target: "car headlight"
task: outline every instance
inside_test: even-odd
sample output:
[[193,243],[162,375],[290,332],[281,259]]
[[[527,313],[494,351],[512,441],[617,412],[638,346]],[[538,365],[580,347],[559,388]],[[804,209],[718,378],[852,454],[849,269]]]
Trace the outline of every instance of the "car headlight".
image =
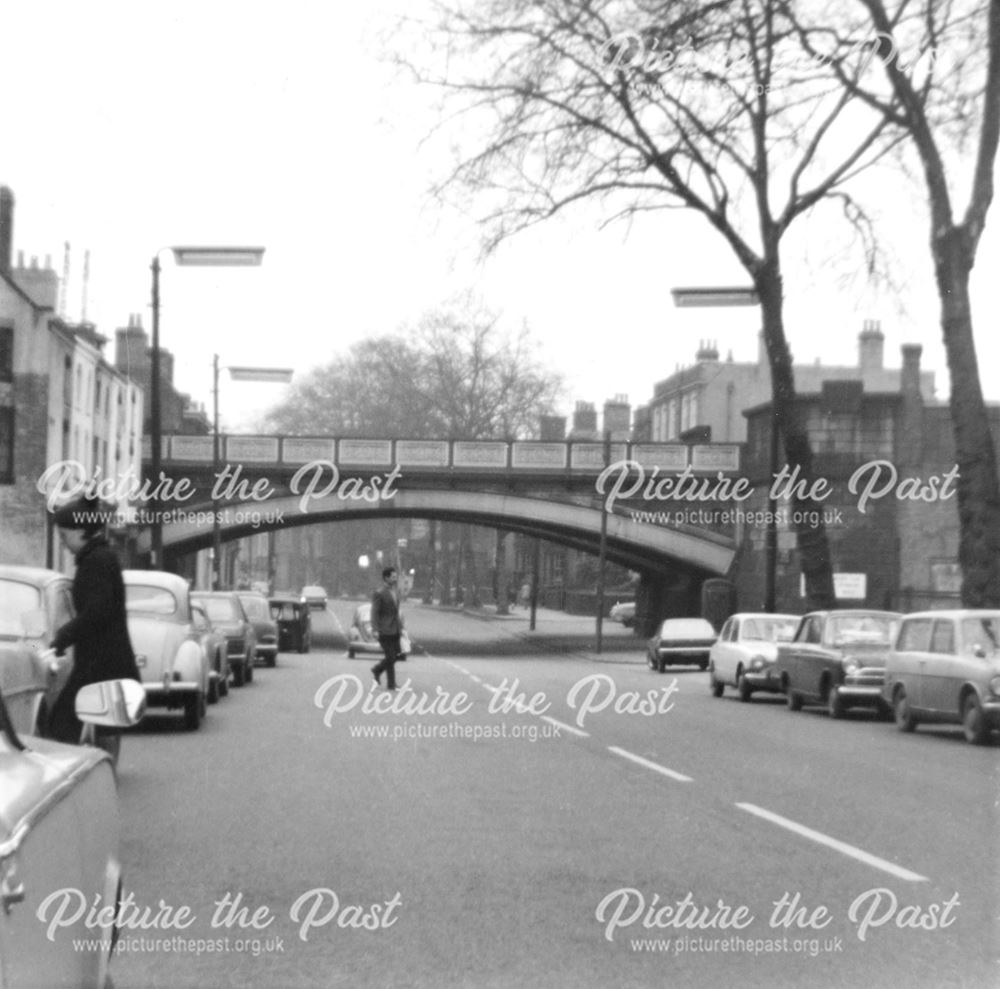
[[845,658],[843,661],[843,668],[846,675],[852,675],[858,672],[860,666],[857,660],[853,658]]
[[990,691],[995,695],[1000,696],[1000,675],[992,677],[989,683]]
[[766,663],[765,659],[761,656],[753,656],[749,662],[749,666],[752,671],[760,671],[765,667]]

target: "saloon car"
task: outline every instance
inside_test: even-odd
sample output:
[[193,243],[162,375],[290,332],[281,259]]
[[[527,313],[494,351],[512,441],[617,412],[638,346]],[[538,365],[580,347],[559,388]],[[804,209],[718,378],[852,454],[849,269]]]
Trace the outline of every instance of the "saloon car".
[[187,730],[197,730],[204,715],[214,672],[212,662],[203,645],[204,630],[199,628],[193,616],[188,582],[180,576],[162,571],[126,570],[124,576],[128,628],[149,707],[162,706],[170,710],[182,710]]
[[913,731],[920,721],[961,724],[966,740],[973,744],[985,744],[991,731],[1000,729],[1000,610],[956,610],[915,613],[904,616],[894,647],[887,656],[883,697],[892,707],[897,725],[903,731]]
[[256,592],[240,591],[238,595],[247,617],[254,629],[256,645],[255,658],[262,660],[267,666],[272,667],[276,665],[278,649],[278,634],[277,625],[272,615],[267,597]]
[[209,688],[207,698],[208,704],[214,704],[222,697],[228,695],[230,672],[228,653],[228,644],[225,635],[214,627],[203,605],[193,601],[191,605],[192,626],[200,640],[202,648],[209,660]]
[[312,610],[326,610],[328,603],[328,596],[326,591],[322,586],[314,585],[305,585],[301,591],[301,596]]
[[663,621],[657,633],[647,643],[647,661],[650,668],[662,673],[668,665],[697,665],[703,670],[708,668],[710,651],[717,639],[717,634],[710,622],[703,618],[691,617],[687,618],[670,618]]
[[256,640],[254,628],[248,617],[237,593],[232,591],[192,591],[191,600],[202,605],[215,629],[223,634],[227,641],[227,652],[234,685],[239,687],[252,681],[256,651]]
[[610,609],[609,616],[610,619],[621,623],[625,628],[630,628],[635,625],[636,617],[636,605],[634,601],[629,602],[618,602]]
[[794,634],[799,620],[797,616],[786,614],[756,613],[738,613],[727,619],[709,656],[710,686],[714,697],[721,697],[726,686],[735,686],[742,701],[748,701],[755,691],[775,693],[780,692],[780,682],[775,670],[779,642],[790,640]]
[[[59,743],[17,733],[4,702],[0,697],[0,960],[0,987],[107,987],[113,932],[110,926],[97,929],[83,910],[67,910],[66,893],[71,890],[86,903],[113,910],[122,888],[119,843],[120,829],[116,780],[110,759],[101,749]],[[84,687],[76,696],[77,715],[86,723],[121,729],[138,722],[144,702],[143,691],[134,681],[109,681]]]
[[886,658],[899,626],[901,615],[895,612],[860,610],[814,611],[802,617],[792,641],[779,644],[775,671],[790,710],[797,711],[805,704],[823,704],[832,718],[842,717],[849,708],[860,706],[888,711],[882,696]]
[[[383,651],[371,621],[371,603],[365,603],[358,606],[355,610],[348,633],[347,656],[352,659],[359,654],[373,654],[381,656]],[[404,631],[400,638],[400,659],[405,660],[412,650],[411,643],[408,634]]]
[[295,651],[301,654],[309,652],[311,647],[311,618],[309,606],[297,595],[277,595],[269,598],[270,612],[277,626],[278,650],[287,652]]
[[63,656],[57,657],[46,648],[56,630],[74,615],[71,593],[71,581],[63,574],[43,568],[3,565],[0,569],[0,688],[16,730],[37,735],[45,730],[47,716],[69,676],[72,666],[73,649],[69,647]]

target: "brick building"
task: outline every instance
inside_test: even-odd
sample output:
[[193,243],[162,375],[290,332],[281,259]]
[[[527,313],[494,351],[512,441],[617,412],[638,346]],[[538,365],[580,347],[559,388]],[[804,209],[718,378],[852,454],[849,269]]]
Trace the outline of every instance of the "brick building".
[[[909,610],[957,603],[959,590],[957,497],[945,479],[956,471],[952,421],[948,404],[926,399],[926,373],[920,370],[921,347],[906,344],[897,389],[882,391],[866,388],[862,381],[825,381],[818,393],[799,396],[814,451],[815,474],[830,481],[833,491],[823,502],[834,572],[851,577],[840,581],[839,599],[844,606],[866,606]],[[763,403],[745,412],[748,433],[743,472],[754,486],[755,496],[742,506],[749,512],[768,510],[771,403]],[[765,526],[744,523],[738,556],[731,576],[737,585],[740,609],[754,610],[762,606],[765,581]],[[778,610],[800,611],[804,605],[794,527],[786,515],[779,519],[776,586]],[[936,479],[938,493],[952,492],[949,497],[927,500],[930,479]],[[1000,407],[989,409],[995,437],[1000,435]],[[774,506],[781,514],[792,506],[781,499]]]
[[44,498],[38,487],[42,474],[61,461],[77,461],[85,477],[119,478],[140,476],[142,390],[105,360],[102,349],[106,341],[90,323],[72,324],[56,315],[59,279],[49,263],[12,266],[14,198],[9,188],[0,188],[0,541],[3,562],[64,567],[67,562],[52,536]]
[[[635,435],[636,440],[659,442],[683,439],[696,439],[702,442],[743,442],[746,438],[746,422],[742,411],[771,400],[770,367],[760,334],[757,360],[753,362],[735,362],[731,354],[721,362],[716,346],[707,340],[700,343],[693,366],[681,369],[655,385],[653,399],[636,412]],[[877,320],[866,320],[858,338],[858,361],[856,365],[794,364],[796,390],[804,395],[818,393],[824,381],[860,380],[867,392],[883,392],[899,390],[900,369],[884,367],[884,335]],[[934,373],[927,371],[920,374],[920,390],[926,400],[934,398]]]

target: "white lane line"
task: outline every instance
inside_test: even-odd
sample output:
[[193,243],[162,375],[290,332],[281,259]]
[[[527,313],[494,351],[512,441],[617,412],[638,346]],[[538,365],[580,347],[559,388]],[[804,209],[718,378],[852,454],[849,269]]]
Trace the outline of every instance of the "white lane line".
[[564,730],[579,737],[590,737],[589,733],[578,728],[567,724],[547,715],[539,715],[541,720],[545,721],[562,730]]
[[680,782],[693,782],[692,778],[662,766],[658,764],[620,748],[613,746],[609,746],[608,750],[628,760]]
[[738,808],[848,856],[903,880],[913,882],[928,881],[926,877],[917,874],[848,844],[755,805],[746,803],[736,803]]
[[465,675],[469,676],[472,680],[478,684],[482,684],[483,681],[477,676],[473,674],[466,673]]

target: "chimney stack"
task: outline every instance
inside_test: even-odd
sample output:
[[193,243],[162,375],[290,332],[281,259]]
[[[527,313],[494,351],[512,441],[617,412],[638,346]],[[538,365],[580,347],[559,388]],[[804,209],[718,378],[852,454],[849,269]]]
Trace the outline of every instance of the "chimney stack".
[[863,323],[863,328],[858,338],[859,368],[863,377],[868,372],[882,370],[884,365],[884,336],[881,330],[879,320],[867,319]]
[[699,349],[696,353],[696,362],[717,362],[719,358],[719,354],[717,346],[717,341],[700,341]]
[[0,189],[0,273],[9,276],[11,271],[12,257],[13,237],[14,196],[11,189],[3,185]]

